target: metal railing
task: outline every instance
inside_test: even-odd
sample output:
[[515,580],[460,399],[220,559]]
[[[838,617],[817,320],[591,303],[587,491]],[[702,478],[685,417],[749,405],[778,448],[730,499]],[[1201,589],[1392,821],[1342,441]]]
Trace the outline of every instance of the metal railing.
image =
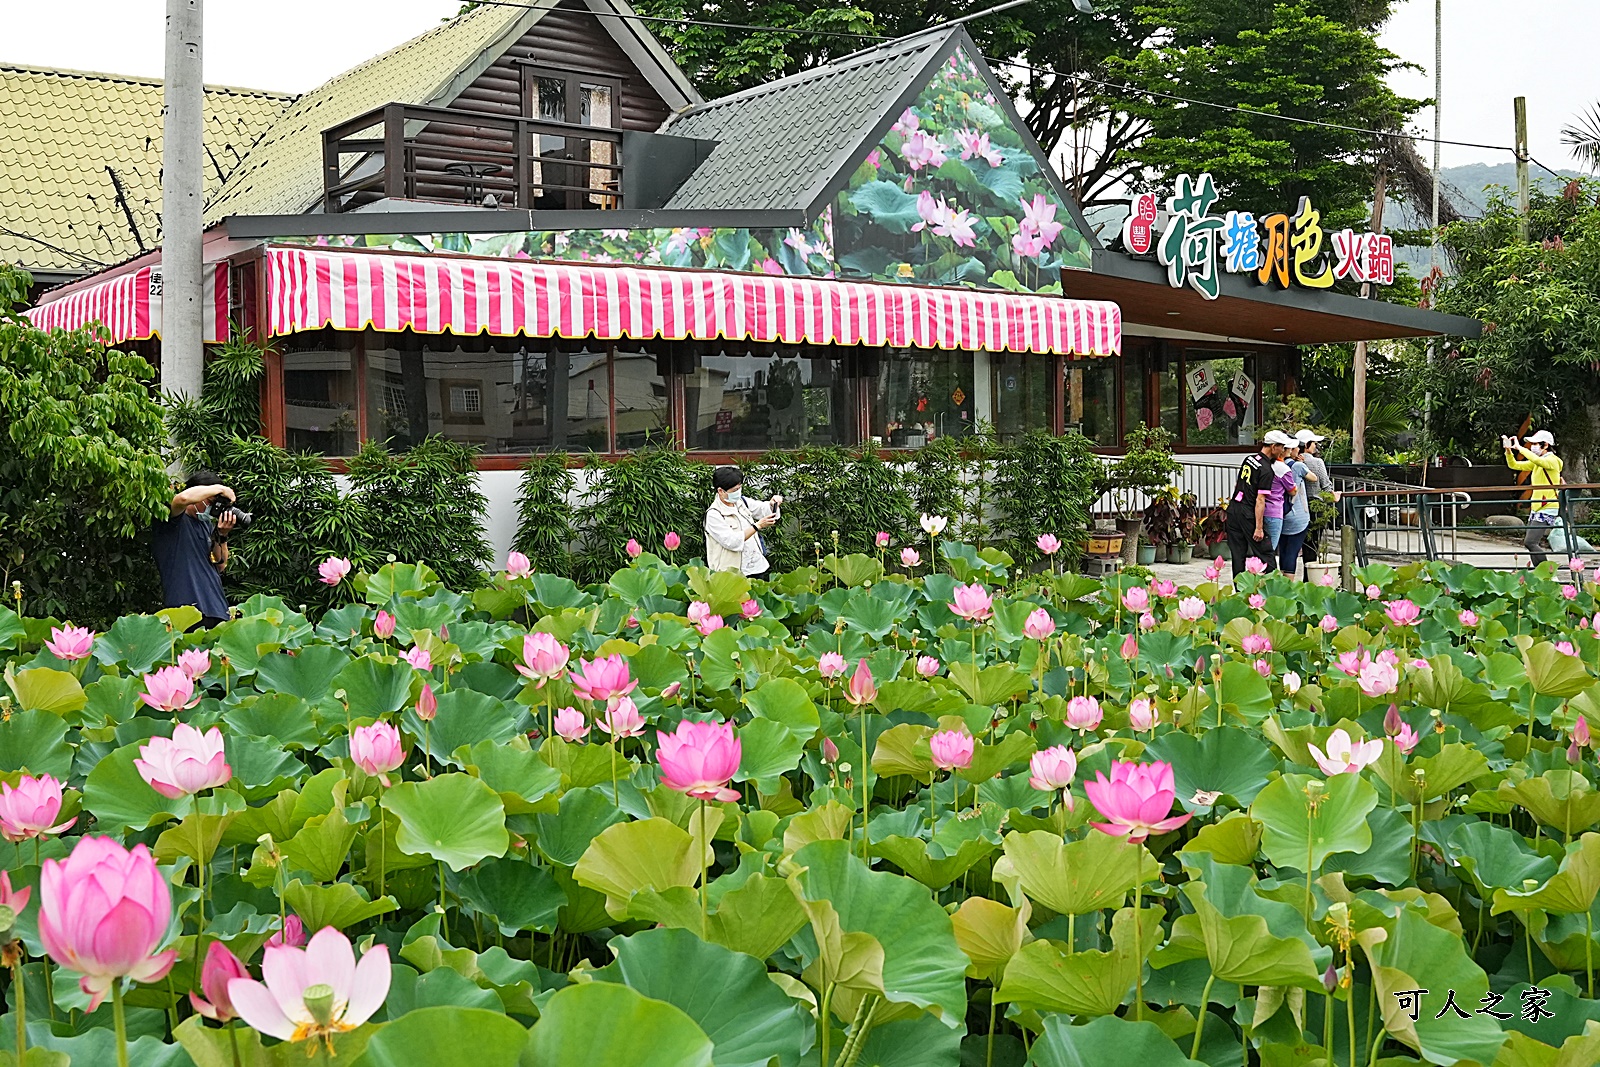
[[[1524,540],[1530,531],[1528,489],[1520,486],[1436,489],[1414,486],[1377,486],[1354,484],[1341,487],[1341,518],[1353,530],[1355,561],[1362,566],[1374,561],[1446,560],[1501,570],[1528,567],[1534,560]],[[1540,546],[1540,553],[1564,566],[1570,557],[1594,552],[1589,543],[1600,539],[1600,484],[1557,486],[1556,522],[1542,525],[1547,532]],[[1516,518],[1495,518],[1481,522],[1468,517],[1468,507],[1482,510],[1484,505],[1508,513],[1521,512]]]
[[335,214],[384,198],[402,198],[487,206],[575,209],[622,207],[621,131],[538,119],[393,102],[323,131],[324,210]]

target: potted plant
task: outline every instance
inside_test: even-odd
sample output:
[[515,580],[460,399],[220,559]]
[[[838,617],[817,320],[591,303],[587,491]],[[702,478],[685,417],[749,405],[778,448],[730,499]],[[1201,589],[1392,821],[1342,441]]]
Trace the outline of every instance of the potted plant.
[[1119,524],[1125,535],[1124,562],[1133,563],[1134,547],[1143,527],[1146,502],[1167,486],[1182,469],[1173,459],[1171,451],[1172,435],[1165,429],[1142,424],[1124,437],[1125,453],[1111,465],[1107,474],[1107,481],[1118,516]]
[[1175,564],[1186,564],[1190,561],[1201,518],[1196,496],[1191,493],[1183,493],[1178,498],[1174,519],[1175,535],[1170,542],[1168,560]]
[[1182,493],[1175,487],[1167,486],[1151,496],[1143,511],[1142,520],[1142,536],[1147,542],[1155,547],[1156,557],[1164,561],[1179,539],[1179,511]]
[[1224,541],[1226,537],[1227,514],[1225,506],[1219,505],[1202,514],[1197,511],[1197,520],[1195,524],[1194,545],[1195,554],[1205,556],[1210,554],[1214,546]]

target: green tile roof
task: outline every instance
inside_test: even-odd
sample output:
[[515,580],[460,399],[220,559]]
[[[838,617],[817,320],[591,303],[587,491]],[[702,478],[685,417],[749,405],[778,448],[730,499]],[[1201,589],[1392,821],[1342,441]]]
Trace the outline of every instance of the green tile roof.
[[[0,66],[0,260],[20,264],[35,272],[79,274],[129,258],[160,243],[162,119],[162,81],[69,70]],[[208,85],[204,100],[205,179],[208,194],[217,190],[262,133],[292,102],[292,95]]]
[[949,35],[928,33],[704,104],[675,116],[662,126],[662,133],[715,140],[720,143],[665,205],[668,210],[777,209],[810,209],[816,197],[902,96],[914,88],[920,74]]
[[390,102],[417,104],[448,103],[554,4],[546,0],[529,6],[484,6],[448,21],[340,75],[300,97],[263,136],[207,207],[207,224],[230,215],[294,214],[308,210],[321,198],[323,186],[321,132]]

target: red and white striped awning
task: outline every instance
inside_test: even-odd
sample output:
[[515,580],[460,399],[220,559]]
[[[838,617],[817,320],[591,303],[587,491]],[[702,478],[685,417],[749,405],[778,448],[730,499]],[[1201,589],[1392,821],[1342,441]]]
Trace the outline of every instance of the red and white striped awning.
[[[112,344],[160,336],[162,318],[161,267],[153,264],[67,293],[23,312],[39,328],[73,330],[98,322],[103,339]],[[206,265],[204,272],[204,342],[217,344],[229,338],[229,272],[227,262]]]
[[773,275],[524,261],[505,261],[278,246],[267,250],[271,335],[324,328],[477,335],[649,340],[656,338],[933,348],[1101,356],[1121,353],[1121,311],[1115,303],[1030,294],[837,281]]

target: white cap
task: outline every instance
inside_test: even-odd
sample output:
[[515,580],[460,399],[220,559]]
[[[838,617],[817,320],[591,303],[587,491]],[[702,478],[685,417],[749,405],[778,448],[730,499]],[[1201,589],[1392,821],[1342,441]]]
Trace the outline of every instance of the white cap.
[[1266,433],[1263,439],[1266,444],[1277,445],[1288,447],[1292,447],[1296,445],[1296,441],[1280,430],[1271,430]]
[[1323,435],[1319,435],[1315,431],[1308,429],[1302,429],[1297,432],[1295,436],[1298,442],[1302,444],[1326,441],[1327,438]]
[[1541,430],[1524,439],[1530,443],[1541,443],[1547,446],[1553,446],[1554,440],[1550,432],[1546,430]]

